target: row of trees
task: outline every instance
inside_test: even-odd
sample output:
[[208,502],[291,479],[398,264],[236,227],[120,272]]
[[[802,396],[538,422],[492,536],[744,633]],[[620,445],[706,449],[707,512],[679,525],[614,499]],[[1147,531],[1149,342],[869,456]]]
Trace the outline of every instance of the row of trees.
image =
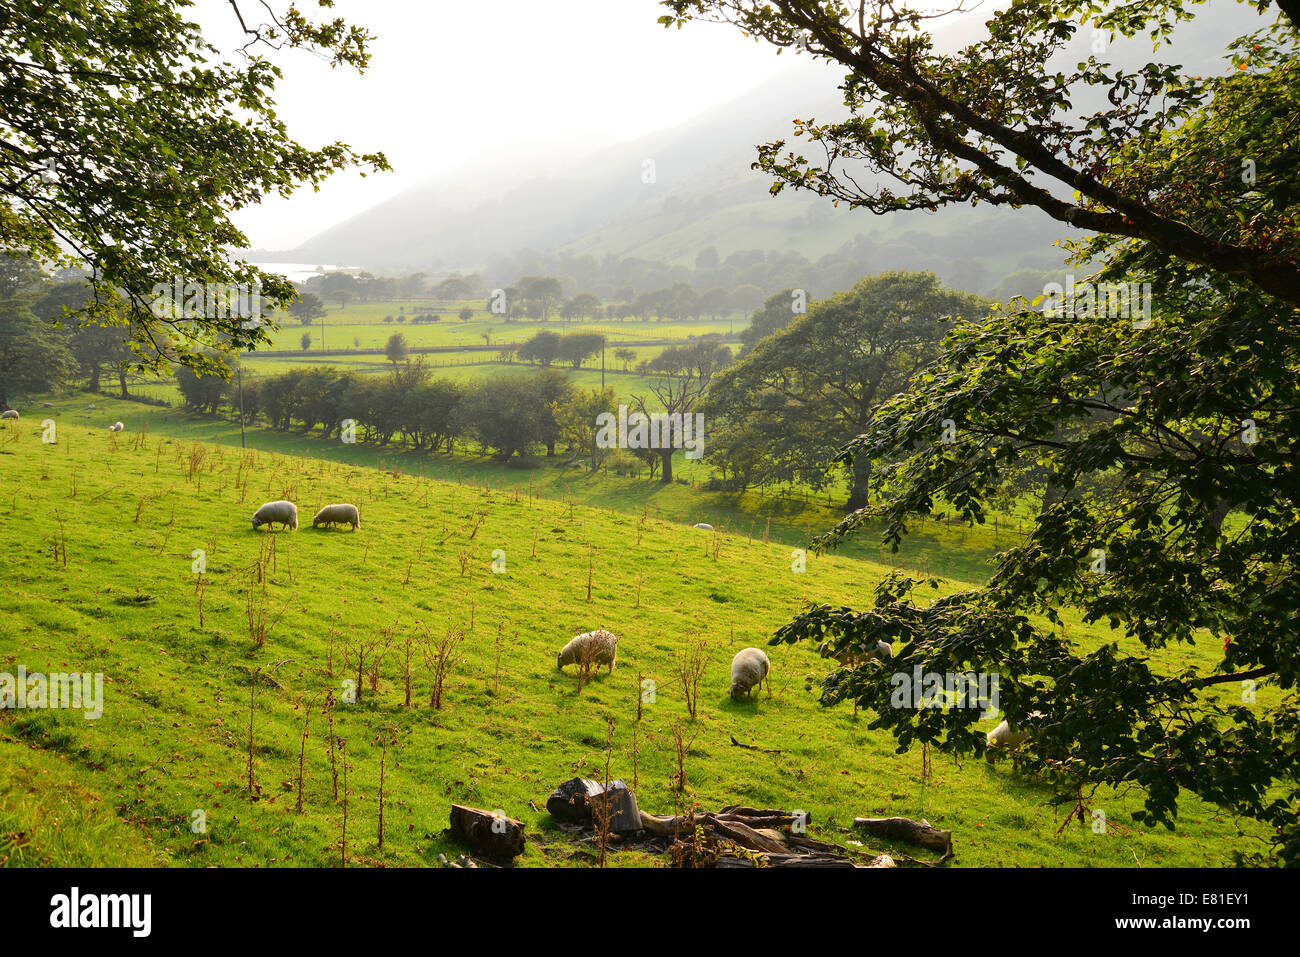
[[555,277],[526,275],[488,298],[485,308],[507,320],[525,318],[547,320],[555,316],[565,320],[602,319],[629,319],[682,320],[706,317],[717,319],[738,313],[747,317],[763,300],[763,290],[751,284],[743,284],[733,288],[714,286],[701,293],[690,282],[679,281],[667,286],[639,293],[630,285],[622,284],[613,291],[608,302],[593,292],[583,291],[566,298],[564,282]]
[[298,284],[298,293],[304,300],[308,294],[320,301],[333,302],[343,308],[351,301],[382,301],[400,298],[414,299],[465,300],[486,295],[488,288],[479,274],[462,275],[454,274],[434,282],[423,271],[400,277],[378,276],[369,272],[328,271],[320,273]]
[[358,440],[378,445],[400,444],[415,449],[437,452],[453,452],[458,442],[473,441],[502,461],[540,449],[551,458],[562,445],[571,456],[583,456],[595,469],[600,463],[605,450],[595,448],[596,416],[616,409],[613,389],[584,391],[574,387],[565,372],[555,369],[504,375],[471,384],[433,377],[421,360],[398,363],[385,375],[361,374],[332,367],[295,369],[275,376],[257,378],[243,375],[237,364],[230,379],[179,369],[176,379],[187,409],[209,415],[226,409],[249,424],[262,420],[273,429],[318,434],[325,438],[339,438],[348,419],[355,423]]

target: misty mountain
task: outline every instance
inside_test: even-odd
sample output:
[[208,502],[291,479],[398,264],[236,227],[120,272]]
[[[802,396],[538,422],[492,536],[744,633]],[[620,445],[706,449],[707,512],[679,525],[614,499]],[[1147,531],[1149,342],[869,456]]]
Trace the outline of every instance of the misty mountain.
[[[690,267],[699,253],[711,247],[723,258],[745,249],[796,253],[813,262],[832,254],[849,257],[863,273],[892,268],[935,269],[947,282],[987,293],[1015,271],[1059,268],[1063,256],[1051,244],[1072,232],[1035,209],[947,207],[935,212],[894,213],[882,218],[788,190],[773,198],[768,177],[751,169],[758,143],[789,137],[793,117],[831,119],[844,115],[838,88],[841,74],[827,65],[796,56],[788,70],[729,103],[705,111],[681,125],[600,150],[577,162],[549,164],[525,143],[506,139],[478,161],[430,179],[321,233],[298,248],[273,255],[275,260],[350,264],[381,272],[424,271],[436,276],[459,270],[486,269],[489,281],[509,282],[532,264],[561,257],[632,258]],[[1130,68],[1154,57],[1202,72],[1221,71],[1225,38],[1251,28],[1249,8],[1218,1],[1178,31],[1176,48],[1153,54],[1149,40],[1128,40],[1111,45],[1106,58]],[[982,25],[967,20],[943,32],[941,47],[967,43]],[[1066,66],[1089,55],[1090,32],[1083,30],[1063,57]],[[1102,106],[1079,100],[1080,111]]]

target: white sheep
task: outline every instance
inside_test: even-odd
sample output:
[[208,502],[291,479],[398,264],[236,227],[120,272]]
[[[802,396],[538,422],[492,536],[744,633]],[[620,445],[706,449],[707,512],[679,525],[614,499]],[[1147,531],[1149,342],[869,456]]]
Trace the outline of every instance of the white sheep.
[[124,430],[124,424],[120,421],[118,421],[109,426],[109,431],[114,432],[120,432]]
[[596,630],[575,636],[557,653],[557,668],[561,669],[568,664],[577,664],[585,670],[589,670],[593,665],[607,665],[611,674],[616,661],[618,637],[611,632],[604,630]]
[[294,530],[298,529],[298,517],[296,505],[291,502],[282,500],[265,503],[257,510],[252,518],[252,526],[254,531],[264,524],[269,526],[278,523]]
[[692,526],[697,529],[713,531],[714,527],[710,524],[704,523],[698,523]]
[[317,512],[312,521],[312,526],[336,524],[350,524],[354,530],[358,530],[360,526],[359,513],[357,506],[350,504],[331,504],[323,507]]
[[8,409],[0,413],[0,420],[14,419],[15,420],[20,418],[18,410]]
[[731,667],[731,676],[730,695],[733,700],[738,700],[743,696],[747,696],[755,687],[760,688],[764,679],[768,678],[768,687],[770,693],[770,663],[766,654],[758,648],[749,647],[741,650],[734,656]]
[[[1032,737],[1029,730],[1013,731],[1007,720],[1004,720],[986,735],[986,749],[985,756],[988,763],[994,763],[998,754],[1003,751],[1014,753],[1026,742]],[[1032,719],[1040,719],[1044,717],[1043,713],[1035,711],[1027,716]]]
[[889,661],[892,657],[892,648],[890,644],[881,640],[876,642],[874,647],[868,648],[863,645],[852,646],[836,653],[829,642],[824,642],[818,650],[823,658],[832,657],[843,666],[855,667],[869,660]]

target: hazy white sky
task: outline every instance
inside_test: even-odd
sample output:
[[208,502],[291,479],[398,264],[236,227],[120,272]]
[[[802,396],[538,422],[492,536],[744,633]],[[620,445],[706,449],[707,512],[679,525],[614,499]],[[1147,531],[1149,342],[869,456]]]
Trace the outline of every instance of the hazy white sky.
[[[729,26],[700,23],[669,31],[655,21],[664,11],[655,0],[336,0],[335,14],[368,27],[376,36],[367,73],[329,67],[301,50],[278,55],[285,74],[278,91],[281,113],[294,137],[312,146],[339,139],[359,150],[383,150],[395,172],[364,178],[353,172],[336,175],[317,193],[301,189],[291,201],[273,200],[236,216],[254,248],[285,249],[439,171],[455,167],[490,149],[499,156],[503,142],[518,151],[520,163],[567,148],[575,155],[676,124],[710,106],[729,100],[791,64],[791,58],[745,37]],[[228,49],[238,36],[227,0],[198,0],[195,16],[218,45]],[[257,4],[246,3],[246,17]]]

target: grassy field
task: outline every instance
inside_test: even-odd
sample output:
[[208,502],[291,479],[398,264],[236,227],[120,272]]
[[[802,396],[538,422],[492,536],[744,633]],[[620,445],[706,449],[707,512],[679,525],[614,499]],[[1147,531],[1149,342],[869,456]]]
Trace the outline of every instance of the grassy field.
[[[556,829],[542,807],[553,786],[574,775],[599,776],[612,719],[611,772],[634,783],[641,808],[664,813],[685,802],[797,808],[811,812],[811,835],[843,842],[854,815],[904,815],[954,830],[958,866],[1215,865],[1245,843],[1236,821],[1195,799],[1185,798],[1178,832],[1148,832],[1131,821],[1136,794],[1098,793],[1111,826],[1103,835],[1074,825],[1054,836],[1066,809],[1049,807],[1047,790],[1009,767],[937,757],[926,780],[918,751],[901,754],[846,706],[825,710],[808,687],[828,669],[810,648],[773,648],[772,696],[739,705],[726,696],[729,657],[742,646],[761,643],[807,599],[858,604],[889,567],[847,556],[809,557],[806,574],[792,573],[788,546],[735,528],[712,535],[633,512],[536,497],[524,483],[444,483],[404,471],[405,462],[389,457],[377,468],[165,437],[158,432],[114,435],[54,408],[58,442],[42,444],[38,421],[5,422],[0,437],[0,545],[8,559],[0,569],[0,671],[104,673],[104,716],[93,721],[71,711],[6,711],[0,721],[0,859],[11,864],[166,863],[199,866],[329,865],[342,859],[343,790],[335,801],[323,696],[356,674],[358,650],[367,649],[363,699],[332,712],[347,769],[347,854],[350,864],[421,865],[462,850],[443,834],[453,801],[502,810],[525,821],[530,835],[522,866],[588,864],[593,850]],[[555,651],[573,634],[603,625],[621,634],[618,668],[582,686],[554,666]],[[412,652],[413,707],[404,706],[405,642],[440,638],[451,628],[465,633],[440,711],[429,706],[431,677],[421,652]],[[697,639],[708,640],[712,653],[692,720],[673,672],[676,656]],[[259,503],[284,496],[300,503],[298,532],[254,532],[247,520]],[[354,501],[362,508],[360,532],[312,530],[309,515],[331,501]],[[673,791],[675,727],[688,741],[685,794]],[[639,673],[657,682],[656,696],[636,723]],[[377,839],[380,760],[384,763],[386,845]],[[1108,636],[1069,620],[1070,639],[1091,644]],[[1203,668],[1212,656],[1182,647],[1164,653]],[[662,864],[643,852],[613,854],[614,865]],[[300,753],[305,769],[304,808],[295,810]],[[194,549],[207,553],[201,582],[192,568]],[[732,737],[783,754],[732,747]],[[503,575],[492,572],[493,553],[507,561]],[[253,788],[248,786],[251,712]]]
[[[394,332],[403,332],[413,347],[468,347],[485,345],[484,334],[490,332],[490,344],[522,343],[543,329],[563,334],[580,330],[603,332],[614,348],[621,342],[654,339],[685,340],[692,336],[739,333],[748,323],[740,314],[727,318],[688,320],[565,320],[554,318],[545,322],[523,319],[506,322],[503,317],[488,313],[484,301],[456,302],[425,300],[398,300],[354,303],[341,308],[327,302],[326,316],[304,327],[290,316],[279,312],[270,317],[281,327],[271,331],[271,350],[300,351],[303,333],[312,334],[312,349],[381,349]],[[437,322],[413,322],[417,310],[437,310],[442,318]],[[457,317],[464,305],[476,310],[473,318],[465,322]]]
[[[561,467],[559,462],[540,459],[502,463],[488,455],[464,451],[446,455],[323,440],[316,434],[275,431],[257,424],[243,430],[230,418],[191,415],[180,408],[163,408],[97,395],[91,411],[84,395],[53,400],[49,414],[93,429],[120,418],[131,432],[142,429],[162,437],[248,447],[270,452],[405,472],[414,475],[508,491],[518,488],[544,497],[690,525],[703,521],[724,531],[801,547],[844,515],[839,506],[847,494],[842,481],[816,494],[804,487],[740,494],[706,491],[697,487],[713,474],[704,460],[688,460],[679,452],[673,466],[679,482],[664,485],[643,470],[639,477]],[[985,527],[920,519],[898,555],[892,555],[868,535],[849,541],[840,552],[846,556],[870,559],[916,573],[933,573],[966,580],[983,580],[988,574],[991,556],[1011,542],[1018,518],[996,514]],[[166,397],[179,404],[174,383],[168,382]]]

